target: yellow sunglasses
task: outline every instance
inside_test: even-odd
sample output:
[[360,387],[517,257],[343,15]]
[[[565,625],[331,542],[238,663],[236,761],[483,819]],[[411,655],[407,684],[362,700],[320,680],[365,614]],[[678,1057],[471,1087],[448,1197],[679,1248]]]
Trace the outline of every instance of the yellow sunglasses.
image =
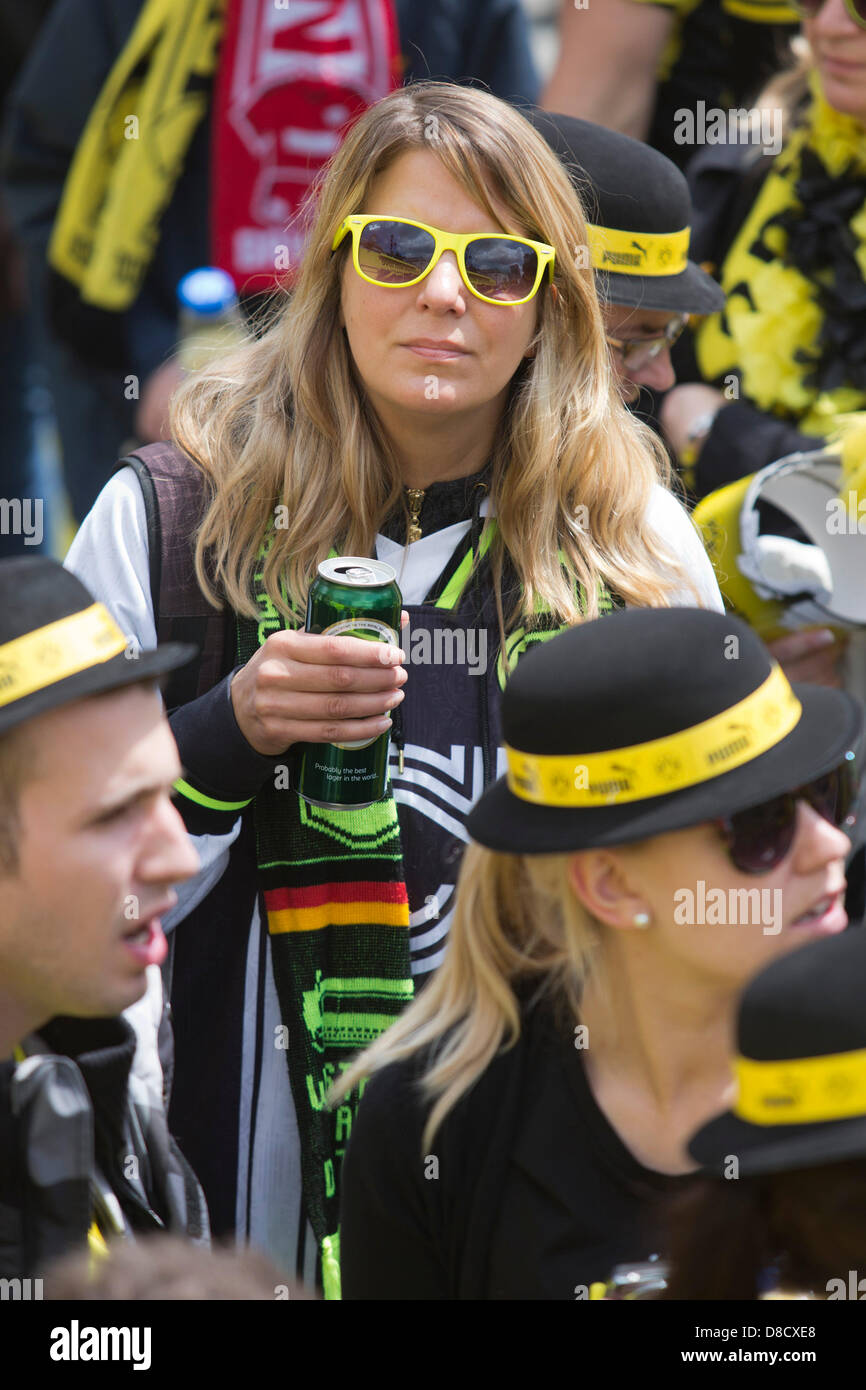
[[[866,29],[866,0],[844,0],[845,9],[849,15],[860,28]],[[814,18],[822,9],[827,0],[795,0],[796,8],[804,18]]]
[[346,217],[333,238],[332,251],[337,249],[347,234],[351,234],[354,267],[358,275],[369,283],[386,288],[411,286],[418,283],[431,271],[445,251],[454,251],[464,283],[473,295],[487,303],[517,305],[533,299],[548,266],[552,282],[556,254],[551,246],[525,238],[506,234],[454,234],[408,219],[359,214]]

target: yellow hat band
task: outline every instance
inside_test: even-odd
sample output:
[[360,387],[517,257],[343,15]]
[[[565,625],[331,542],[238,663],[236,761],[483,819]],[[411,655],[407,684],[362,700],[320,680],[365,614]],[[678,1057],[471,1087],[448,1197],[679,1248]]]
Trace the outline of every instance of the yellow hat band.
[[597,270],[642,276],[674,276],[687,268],[690,237],[690,227],[671,233],[637,233],[587,224],[587,233],[592,265]]
[[540,805],[576,808],[602,807],[663,795],[710,780],[756,758],[783,740],[799,722],[803,710],[780,667],[776,665],[760,687],[726,711],[688,729],[648,742],[599,753],[564,755],[540,755],[523,752],[506,745],[508,787],[520,799]]
[[734,16],[758,22],[779,24],[788,23],[798,23],[803,16],[798,12],[796,5],[785,3],[781,0],[725,0],[724,7],[727,12]]
[[0,708],[120,654],[127,647],[127,640],[104,606],[95,602],[91,607],[35,630],[0,646]]
[[759,1061],[739,1056],[735,1059],[734,1070],[739,1094],[732,1110],[738,1117],[753,1124],[766,1126],[831,1121],[866,1115],[866,1049],[795,1060]]

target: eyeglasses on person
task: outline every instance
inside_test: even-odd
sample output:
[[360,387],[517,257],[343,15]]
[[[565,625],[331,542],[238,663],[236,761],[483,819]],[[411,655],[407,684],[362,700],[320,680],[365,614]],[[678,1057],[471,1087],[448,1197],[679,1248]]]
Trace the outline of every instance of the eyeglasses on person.
[[669,321],[661,334],[650,337],[634,339],[619,339],[607,336],[608,345],[620,353],[623,367],[626,371],[638,371],[653,361],[663,350],[672,348],[677,341],[689,322],[689,315],[683,314]]
[[347,235],[351,235],[354,268],[359,276],[369,283],[385,288],[404,288],[418,283],[431,271],[446,250],[455,254],[463,281],[473,295],[486,303],[518,305],[534,298],[547,269],[552,282],[555,259],[554,249],[549,245],[518,236],[485,233],[454,234],[408,219],[359,214],[346,217],[333,238],[332,251],[336,250]]
[[[859,27],[866,29],[866,0],[844,0],[845,9]],[[804,18],[815,18],[825,4],[827,0],[795,0],[796,7]]]
[[828,773],[797,789],[713,822],[724,839],[730,859],[736,868],[748,875],[764,874],[777,867],[792,849],[796,833],[798,801],[804,800],[822,817],[847,833],[855,824],[860,778],[855,768],[855,755],[849,751],[842,763]]

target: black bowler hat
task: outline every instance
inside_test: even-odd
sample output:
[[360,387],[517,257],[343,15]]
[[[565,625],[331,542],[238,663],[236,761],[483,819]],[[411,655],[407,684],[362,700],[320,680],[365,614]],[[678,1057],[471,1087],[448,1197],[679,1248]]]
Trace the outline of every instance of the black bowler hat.
[[537,109],[526,114],[563,163],[587,210],[592,265],[603,278],[598,295],[608,303],[703,316],[721,309],[726,301],[719,285],[688,256],[692,210],[688,185],[683,174],[666,156],[640,141],[581,119]]
[[625,610],[573,627],[526,654],[507,683],[502,700],[502,729],[509,770],[479,799],[465,823],[472,838],[492,850],[513,853],[554,853],[627,843],[734,814],[818,778],[858,753],[863,727],[863,706],[846,692],[810,685],[791,686],[760,640],[745,623],[729,615],[694,608]]
[[733,1064],[738,1090],[733,1107],[700,1128],[689,1143],[689,1152],[707,1171],[730,1175],[729,1158],[736,1156],[740,1176],[825,1164],[866,1154],[866,931],[857,927],[832,938],[809,944],[771,963],[749,984],[740,1001],[737,1029],[737,1055]]
[[197,649],[186,644],[165,644],[151,651],[136,651],[102,604],[96,602],[81,581],[51,558],[36,556],[0,560],[0,734],[31,718],[72,701],[160,676],[189,662]]

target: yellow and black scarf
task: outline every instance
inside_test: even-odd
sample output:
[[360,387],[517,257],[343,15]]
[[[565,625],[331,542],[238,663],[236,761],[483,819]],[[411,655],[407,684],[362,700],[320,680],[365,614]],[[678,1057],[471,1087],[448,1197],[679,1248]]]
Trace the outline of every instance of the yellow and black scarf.
[[721,283],[728,299],[724,311],[707,319],[696,334],[696,354],[705,380],[721,383],[728,374],[737,375],[742,395],[761,409],[796,422],[803,433],[827,436],[838,435],[851,413],[866,410],[866,336],[863,331],[866,302],[866,132],[860,124],[830,107],[816,89],[801,125],[795,129],[768,174],[722,265]]
[[105,82],[76,149],[48,250],[49,264],[76,287],[82,301],[107,311],[123,312],[135,301],[158,239],[160,215],[171,196],[194,133],[207,108],[209,80],[215,69],[226,0],[147,0],[123,50]]

